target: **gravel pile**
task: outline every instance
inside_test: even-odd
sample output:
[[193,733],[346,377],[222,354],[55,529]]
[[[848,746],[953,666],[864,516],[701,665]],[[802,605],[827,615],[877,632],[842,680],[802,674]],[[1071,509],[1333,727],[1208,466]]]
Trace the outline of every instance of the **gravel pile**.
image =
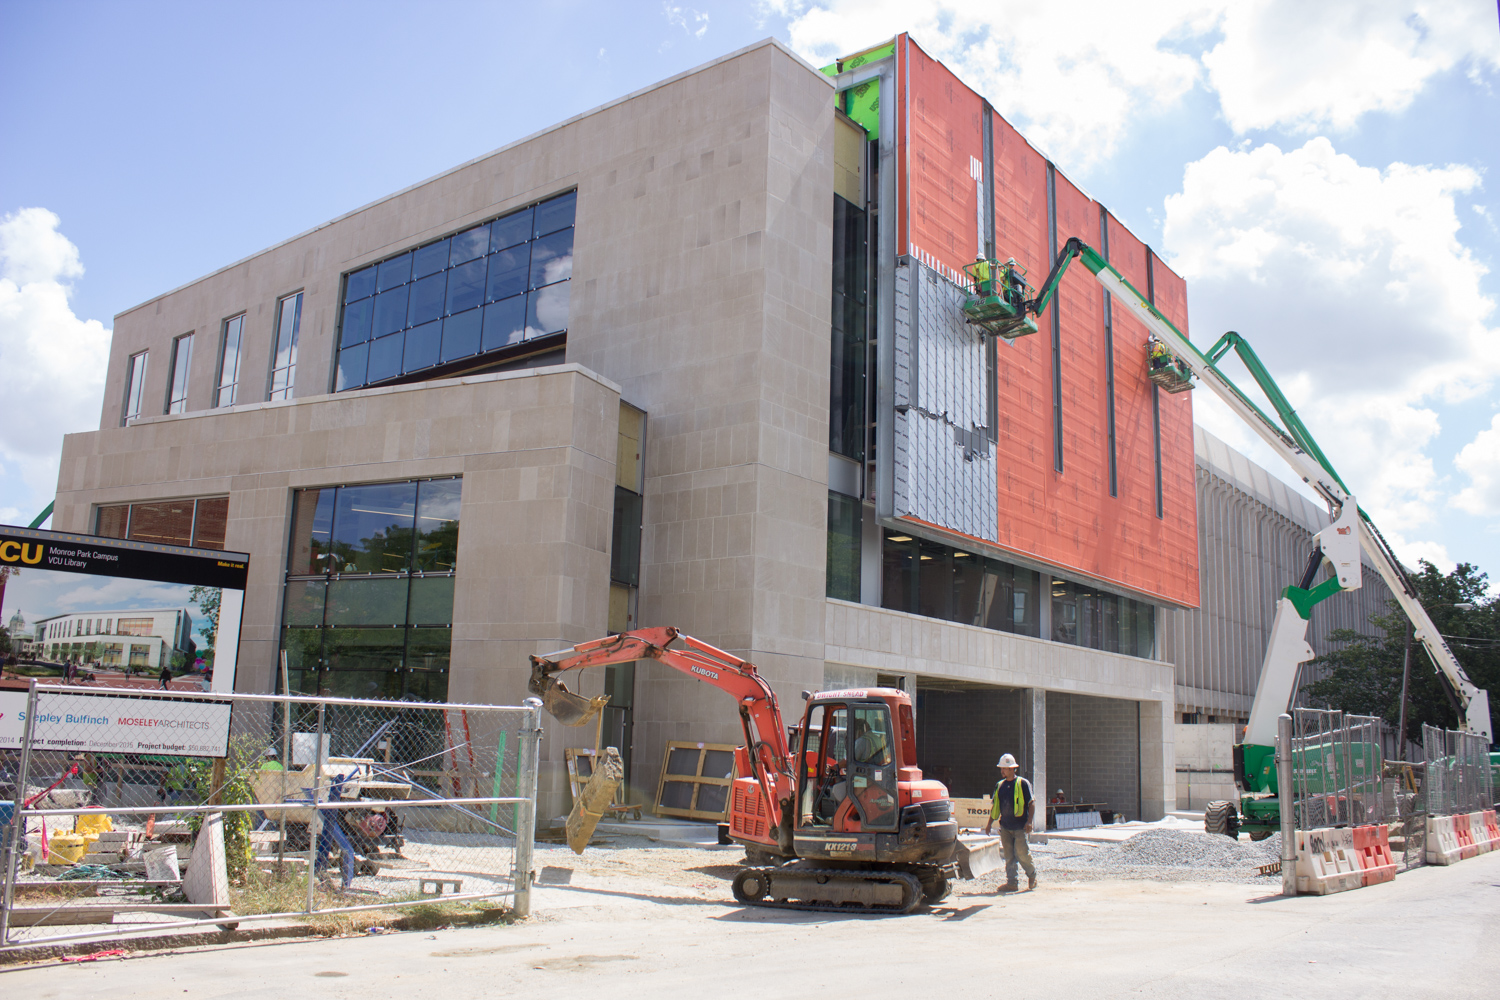
[[1184,830],[1163,829],[1145,831],[1117,844],[1092,847],[1055,841],[1046,854],[1035,852],[1039,873],[1047,871],[1064,880],[1143,879],[1166,881],[1206,881],[1257,882],[1278,876],[1259,876],[1256,867],[1276,861],[1280,855],[1280,834],[1259,842],[1240,841]]

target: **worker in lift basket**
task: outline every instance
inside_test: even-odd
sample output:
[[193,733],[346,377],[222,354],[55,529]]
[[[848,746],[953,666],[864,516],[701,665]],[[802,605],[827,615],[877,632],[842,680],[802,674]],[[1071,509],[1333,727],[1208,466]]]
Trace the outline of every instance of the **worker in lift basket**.
[[1030,855],[1027,836],[1031,832],[1034,809],[1034,795],[1029,781],[1017,775],[1018,765],[1013,755],[1006,753],[997,762],[1002,776],[993,793],[990,817],[984,828],[984,833],[989,834],[995,821],[1000,820],[1000,838],[1006,861],[1006,884],[1002,887],[1001,892],[1013,892],[1019,889],[1017,863],[1027,872],[1028,889],[1035,889],[1037,884],[1036,871]]

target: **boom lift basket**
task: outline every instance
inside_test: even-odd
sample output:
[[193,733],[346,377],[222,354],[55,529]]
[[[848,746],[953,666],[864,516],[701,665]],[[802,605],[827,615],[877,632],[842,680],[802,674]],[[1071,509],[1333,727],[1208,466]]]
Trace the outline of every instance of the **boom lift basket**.
[[1151,336],[1148,342],[1149,379],[1170,394],[1193,390],[1192,373],[1188,366],[1168,350],[1165,344]]
[[1004,262],[981,258],[963,268],[973,284],[973,293],[966,300],[963,307],[970,325],[977,326],[986,333],[1010,340],[1038,332],[1037,322],[1027,314],[1026,303],[1030,289],[1025,279],[1025,270],[1012,258]]

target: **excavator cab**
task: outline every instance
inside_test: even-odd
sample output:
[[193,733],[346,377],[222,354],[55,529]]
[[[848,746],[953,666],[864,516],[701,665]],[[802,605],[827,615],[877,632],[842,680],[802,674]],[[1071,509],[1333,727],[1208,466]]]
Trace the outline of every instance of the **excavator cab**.
[[809,706],[806,724],[802,730],[801,759],[806,763],[799,793],[801,808],[799,826],[826,829],[831,832],[894,831],[898,826],[898,805],[893,730],[890,706],[878,699],[867,702],[821,702]]

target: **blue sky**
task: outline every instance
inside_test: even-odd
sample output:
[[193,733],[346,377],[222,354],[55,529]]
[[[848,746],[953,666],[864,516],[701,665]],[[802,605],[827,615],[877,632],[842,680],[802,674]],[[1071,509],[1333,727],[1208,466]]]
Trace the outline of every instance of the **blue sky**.
[[[759,3],[285,3],[228,4],[0,2],[0,370],[5,372],[6,416],[0,423],[0,522],[25,523],[51,499],[62,432],[97,427],[108,333],[114,314],[326,220],[556,122],[773,34],[817,64],[909,30],[1186,276],[1195,341],[1235,328],[1255,344],[1353,490],[1405,559],[1467,560],[1500,575],[1500,312],[1500,179],[1492,175],[1500,156],[1500,25],[1494,0],[1433,3],[1164,0],[1153,4],[770,0]],[[1195,393],[1199,421],[1282,476],[1284,468],[1204,393]]]

